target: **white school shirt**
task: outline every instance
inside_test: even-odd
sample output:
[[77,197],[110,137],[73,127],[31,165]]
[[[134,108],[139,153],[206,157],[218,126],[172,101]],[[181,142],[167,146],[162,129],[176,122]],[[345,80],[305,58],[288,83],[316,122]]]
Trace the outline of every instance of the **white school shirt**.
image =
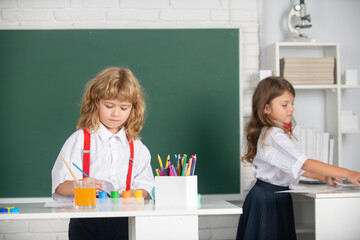
[[[108,182],[113,189],[121,193],[126,187],[126,182],[128,170],[130,154],[130,147],[123,127],[117,134],[111,133],[104,125],[100,124],[100,128],[95,133],[91,134],[90,161],[90,170],[89,176],[98,180]],[[151,156],[149,151],[143,143],[139,140],[134,140],[134,157],[131,181],[131,189],[145,189],[150,195],[154,186],[154,178],[150,162]],[[71,163],[74,163],[82,169],[84,164],[82,163],[83,155],[84,134],[82,128],[72,134],[66,141],[61,150],[62,154],[68,163],[78,179],[82,179],[82,173]],[[52,196],[55,201],[73,201],[73,195],[67,197],[55,193],[55,189],[62,183],[67,180],[73,180],[73,178],[59,154],[53,167],[52,172]]]
[[295,144],[282,129],[275,127],[271,127],[266,134],[264,145],[262,143],[266,127],[264,127],[261,132],[257,145],[257,153],[253,161],[253,164],[255,168],[254,174],[255,178],[259,179],[265,182],[280,186],[288,186],[291,184],[298,184],[301,175],[305,172],[301,168],[304,162],[309,158],[297,148]]

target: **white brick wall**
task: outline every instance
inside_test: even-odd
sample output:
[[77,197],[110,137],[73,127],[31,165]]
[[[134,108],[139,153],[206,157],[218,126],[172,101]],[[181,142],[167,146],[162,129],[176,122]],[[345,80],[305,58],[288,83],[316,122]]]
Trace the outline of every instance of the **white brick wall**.
[[199,219],[199,227],[200,239],[204,240],[207,239],[222,240],[229,239],[235,239],[239,217],[239,215],[233,215],[223,216],[219,215],[221,216],[200,216]]
[[[11,1],[15,3],[18,2],[18,7],[21,9],[50,9],[65,8],[69,8],[70,6],[70,1],[68,0],[20,0],[16,1]],[[15,6],[16,8],[16,3]]]
[[216,9],[221,7],[221,2],[217,0],[194,0],[196,1],[190,0],[171,0],[170,3],[170,4],[172,8],[187,9]]
[[46,220],[46,227],[44,227],[44,221],[40,220],[34,220],[30,222],[29,230],[30,232],[39,233],[46,233],[63,232],[68,230],[68,226],[69,220]]
[[25,240],[23,239],[32,240],[63,240],[68,239],[67,234],[68,228],[68,224],[69,220],[57,220],[10,220],[6,221],[4,220],[0,221],[0,240]]
[[9,234],[18,233],[24,233],[28,232],[29,228],[29,221],[26,221],[15,220],[11,221],[1,221],[0,228],[0,233],[11,233]]
[[121,0],[120,3],[120,7],[124,9],[128,8],[137,9],[166,9],[170,7],[170,1],[168,0],[158,0],[154,1],[142,0]]
[[[223,26],[242,27],[242,41],[243,65],[242,76],[244,88],[248,90],[253,87],[252,80],[252,74],[259,71],[259,41],[258,0],[133,0],[0,0],[0,29],[43,29],[100,28],[149,27],[177,27],[182,26],[219,27]],[[39,220],[27,221],[14,221],[0,221],[0,240],[17,239],[46,239],[63,240],[67,239],[68,220],[57,220],[43,221]],[[200,225],[200,239],[235,239],[236,231],[239,216],[202,216],[199,221]],[[251,186],[252,169],[247,167],[243,170],[245,177],[245,187]]]
[[71,8],[80,9],[88,8],[97,9],[105,9],[118,8],[119,6],[119,0],[77,0],[71,0],[70,3]]

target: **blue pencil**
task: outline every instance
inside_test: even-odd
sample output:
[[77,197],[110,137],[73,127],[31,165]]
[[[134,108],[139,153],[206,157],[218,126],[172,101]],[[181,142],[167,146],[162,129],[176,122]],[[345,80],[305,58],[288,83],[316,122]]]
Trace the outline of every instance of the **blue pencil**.
[[83,173],[86,177],[90,178],[87,174],[74,163],[73,164],[74,166]]
[[175,169],[174,165],[171,165],[171,168],[174,176],[177,176],[177,173]]
[[178,158],[176,154],[174,154],[176,163],[176,166],[178,162]]

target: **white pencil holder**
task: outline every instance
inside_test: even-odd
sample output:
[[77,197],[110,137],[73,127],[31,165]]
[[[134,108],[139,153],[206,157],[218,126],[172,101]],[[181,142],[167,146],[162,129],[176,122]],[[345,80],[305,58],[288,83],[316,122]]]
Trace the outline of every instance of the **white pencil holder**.
[[155,206],[158,207],[169,206],[192,207],[196,208],[198,205],[198,197],[197,180],[197,176],[155,176]]

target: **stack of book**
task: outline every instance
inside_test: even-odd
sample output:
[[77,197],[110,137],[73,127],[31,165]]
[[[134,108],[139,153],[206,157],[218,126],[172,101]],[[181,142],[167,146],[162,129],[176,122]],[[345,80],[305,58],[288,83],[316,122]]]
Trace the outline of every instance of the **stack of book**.
[[296,138],[294,141],[298,148],[304,153],[309,157],[307,158],[318,160],[328,164],[333,164],[334,152],[334,139],[330,139],[330,134],[326,132],[319,131],[313,128],[302,128],[297,124],[293,132]]
[[315,57],[307,58],[287,57],[284,58],[280,59],[280,73],[281,77],[285,78],[290,82],[294,84],[335,84],[335,57]]

